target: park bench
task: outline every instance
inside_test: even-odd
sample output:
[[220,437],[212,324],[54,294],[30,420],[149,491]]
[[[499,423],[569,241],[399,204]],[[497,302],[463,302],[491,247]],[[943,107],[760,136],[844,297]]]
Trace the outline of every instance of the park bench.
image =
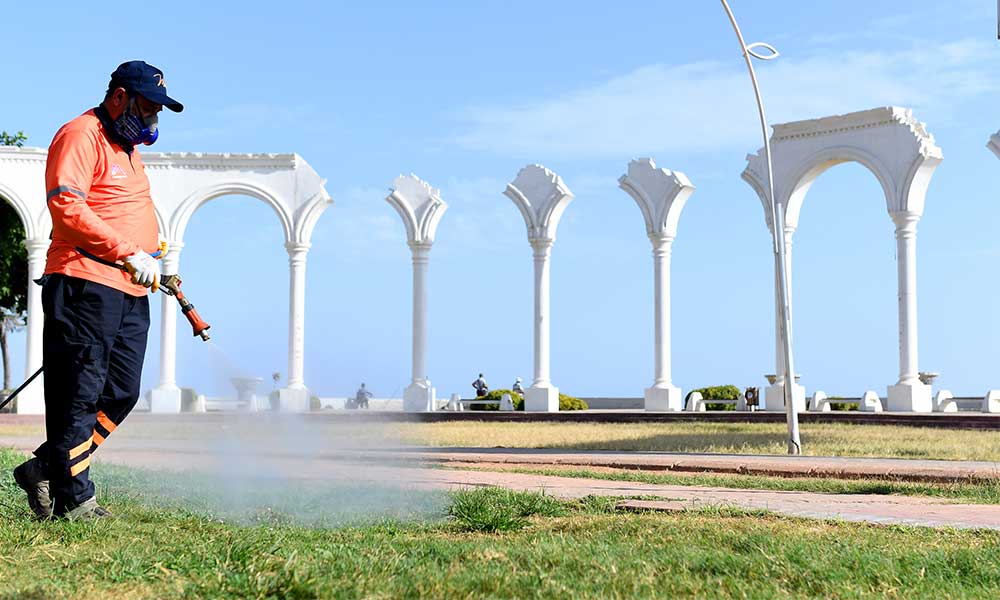
[[703,412],[707,410],[707,404],[734,404],[737,411],[743,411],[747,410],[747,406],[745,398],[741,395],[740,399],[705,399],[700,392],[691,392],[687,398],[687,404],[685,410],[691,412]]
[[482,399],[484,398],[463,399],[457,394],[453,394],[448,403],[442,410],[463,411],[467,408],[471,409],[473,405],[500,404],[500,411],[513,411],[513,406],[512,400],[509,394],[504,394],[501,401]]
[[814,412],[831,412],[831,403],[848,404],[857,404],[859,412],[883,412],[883,405],[881,400],[876,392],[870,390],[865,392],[862,397],[851,397],[847,398],[839,397],[831,398],[821,391],[816,391],[811,398],[808,410]]

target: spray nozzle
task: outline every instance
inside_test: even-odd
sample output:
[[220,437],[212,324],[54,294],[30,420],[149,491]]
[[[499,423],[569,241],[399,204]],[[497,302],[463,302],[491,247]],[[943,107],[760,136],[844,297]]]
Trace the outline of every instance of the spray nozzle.
[[210,337],[207,331],[210,327],[198,314],[194,306],[184,296],[180,289],[182,281],[178,274],[162,276],[160,283],[160,289],[166,294],[176,297],[181,307],[182,314],[187,318],[193,329],[193,335],[201,337],[205,341],[209,341]]

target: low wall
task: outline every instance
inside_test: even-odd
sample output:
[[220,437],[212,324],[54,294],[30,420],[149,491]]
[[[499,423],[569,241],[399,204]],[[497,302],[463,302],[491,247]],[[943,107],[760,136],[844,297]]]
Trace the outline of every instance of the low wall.
[[629,397],[585,397],[580,399],[587,403],[590,409],[607,410],[644,409],[644,398],[640,397],[635,398]]

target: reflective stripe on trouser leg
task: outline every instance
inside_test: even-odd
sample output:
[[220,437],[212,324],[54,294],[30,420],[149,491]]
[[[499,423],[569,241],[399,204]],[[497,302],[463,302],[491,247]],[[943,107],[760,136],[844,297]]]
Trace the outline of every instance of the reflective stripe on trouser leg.
[[143,367],[149,324],[149,309],[147,297],[134,298],[129,296],[125,298],[124,312],[119,333],[110,350],[107,375],[104,389],[98,401],[98,406],[92,451],[101,445],[104,441],[124,420],[133,409],[139,397],[140,385],[140,376]]

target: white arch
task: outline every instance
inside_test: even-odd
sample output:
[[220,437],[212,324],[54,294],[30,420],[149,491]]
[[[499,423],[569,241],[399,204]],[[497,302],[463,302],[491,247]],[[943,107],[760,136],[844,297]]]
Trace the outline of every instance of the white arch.
[[288,212],[289,208],[287,204],[280,199],[274,191],[266,189],[263,185],[251,182],[235,180],[217,183],[195,191],[182,201],[180,205],[172,212],[167,230],[169,239],[181,241],[192,216],[199,208],[212,200],[225,195],[241,195],[253,197],[262,201],[269,206],[275,212],[281,226],[285,244],[294,242],[293,229],[293,217]]
[[886,203],[888,213],[896,212],[892,205],[896,197],[895,184],[892,180],[892,176],[879,158],[861,148],[843,145],[823,149],[803,159],[798,170],[789,179],[792,185],[782,198],[782,203],[786,206],[785,219],[786,226],[796,230],[801,208],[808,191],[819,176],[834,166],[848,162],[859,163],[875,176],[882,188]]
[[30,211],[27,205],[18,195],[13,189],[5,185],[0,180],[0,200],[4,201],[12,207],[20,219],[25,231],[25,238],[30,239],[35,237],[35,225]]
[[[23,224],[26,237],[24,241],[28,257],[27,323],[25,357],[25,378],[35,373],[42,363],[42,315],[40,287],[30,282],[42,275],[48,245],[49,219],[45,196],[44,171],[47,152],[42,148],[0,146],[0,196],[13,207]],[[39,414],[44,412],[42,386],[36,382],[24,390],[17,400],[17,412],[27,414]]]
[[[308,406],[309,393],[303,382],[305,262],[313,230],[321,214],[333,202],[324,187],[325,183],[305,160],[296,154],[143,153],[142,157],[151,185],[158,227],[173,249],[163,258],[165,272],[177,272],[184,233],[192,216],[201,205],[221,195],[232,194],[246,195],[262,200],[274,210],[282,227],[285,248],[289,255],[290,290],[289,355],[288,388],[281,391],[282,406],[297,410]],[[37,278],[43,269],[51,224],[45,197],[44,174],[47,149],[0,147],[0,194],[14,206],[25,225],[30,274]],[[180,409],[180,391],[175,380],[176,304],[165,297],[162,306],[160,384],[153,391],[153,407],[175,412]],[[41,313],[38,286],[29,286],[28,343],[28,375],[41,364]],[[19,399],[19,412],[42,412],[40,385],[32,392],[25,391]]]
[[[877,178],[883,190],[888,214],[896,224],[900,345],[899,349],[900,371],[898,382],[888,388],[888,409],[928,412],[932,409],[931,388],[918,379],[916,288],[916,225],[923,213],[926,194],[933,172],[944,157],[924,125],[914,118],[911,110],[897,107],[883,107],[848,114],[775,125],[771,140],[774,169],[774,189],[779,205],[783,207],[786,233],[786,257],[791,268],[791,235],[796,230],[801,207],[807,192],[818,176],[833,166],[845,162],[859,162]],[[767,197],[766,161],[762,149],[748,157],[748,164],[742,175],[758,195],[764,209],[767,228],[772,229],[770,201]],[[779,381],[768,390],[767,398],[780,399],[784,382],[780,376]],[[783,364],[783,350],[776,344],[777,365]]]

